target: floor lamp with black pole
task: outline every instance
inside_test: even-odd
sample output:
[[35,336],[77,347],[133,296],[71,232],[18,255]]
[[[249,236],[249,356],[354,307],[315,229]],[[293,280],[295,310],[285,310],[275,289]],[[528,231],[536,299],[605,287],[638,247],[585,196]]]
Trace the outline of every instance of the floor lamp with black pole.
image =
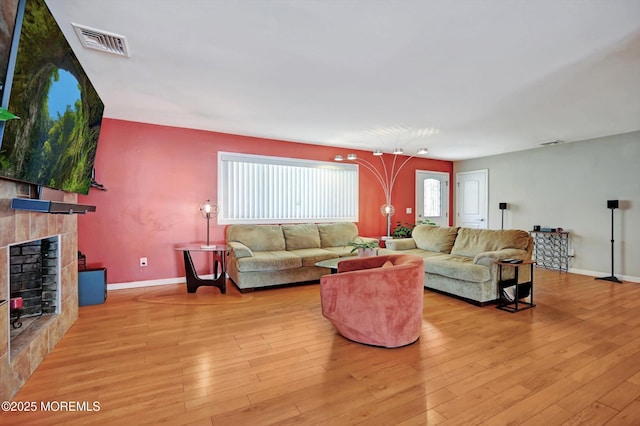
[[597,277],[596,280],[602,280],[609,281],[617,283],[622,283],[614,274],[614,210],[619,207],[619,200],[607,200],[607,208],[611,209],[611,275],[604,277]]

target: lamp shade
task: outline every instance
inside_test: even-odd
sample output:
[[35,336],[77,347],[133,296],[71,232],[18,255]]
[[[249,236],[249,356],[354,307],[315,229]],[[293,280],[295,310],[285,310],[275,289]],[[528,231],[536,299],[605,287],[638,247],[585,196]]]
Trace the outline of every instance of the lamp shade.
[[388,216],[386,215],[393,216],[395,213],[395,208],[393,205],[389,204],[385,204],[380,207],[380,211],[383,216]]
[[206,200],[200,204],[198,209],[200,216],[206,219],[209,219],[218,215],[218,208],[217,203]]

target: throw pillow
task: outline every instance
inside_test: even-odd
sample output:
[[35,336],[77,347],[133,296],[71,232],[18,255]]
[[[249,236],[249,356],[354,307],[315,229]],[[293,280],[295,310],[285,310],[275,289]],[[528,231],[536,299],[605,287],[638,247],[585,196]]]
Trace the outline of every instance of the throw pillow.
[[444,227],[428,225],[418,225],[413,230],[412,235],[417,247],[423,250],[448,254],[450,253],[456,239],[459,227]]

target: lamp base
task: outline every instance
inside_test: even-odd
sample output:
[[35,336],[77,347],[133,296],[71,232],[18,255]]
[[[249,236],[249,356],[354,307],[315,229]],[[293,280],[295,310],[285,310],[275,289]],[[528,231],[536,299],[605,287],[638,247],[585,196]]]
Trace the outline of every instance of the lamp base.
[[201,245],[200,248],[203,249],[215,249],[216,247],[216,245]]
[[613,276],[602,277],[598,277],[594,279],[598,280],[603,280],[618,283],[622,284],[623,282],[616,277],[612,275]]

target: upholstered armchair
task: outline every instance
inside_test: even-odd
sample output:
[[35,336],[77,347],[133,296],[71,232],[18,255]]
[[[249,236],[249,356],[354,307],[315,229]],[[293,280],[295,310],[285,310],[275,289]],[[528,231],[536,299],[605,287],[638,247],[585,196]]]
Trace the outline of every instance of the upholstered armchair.
[[320,285],[322,313],[336,328],[341,335],[353,341],[370,345],[392,348],[411,344],[419,338],[421,332],[424,288],[424,268],[423,259],[414,255],[401,254],[351,258],[339,262],[337,273],[321,277]]

